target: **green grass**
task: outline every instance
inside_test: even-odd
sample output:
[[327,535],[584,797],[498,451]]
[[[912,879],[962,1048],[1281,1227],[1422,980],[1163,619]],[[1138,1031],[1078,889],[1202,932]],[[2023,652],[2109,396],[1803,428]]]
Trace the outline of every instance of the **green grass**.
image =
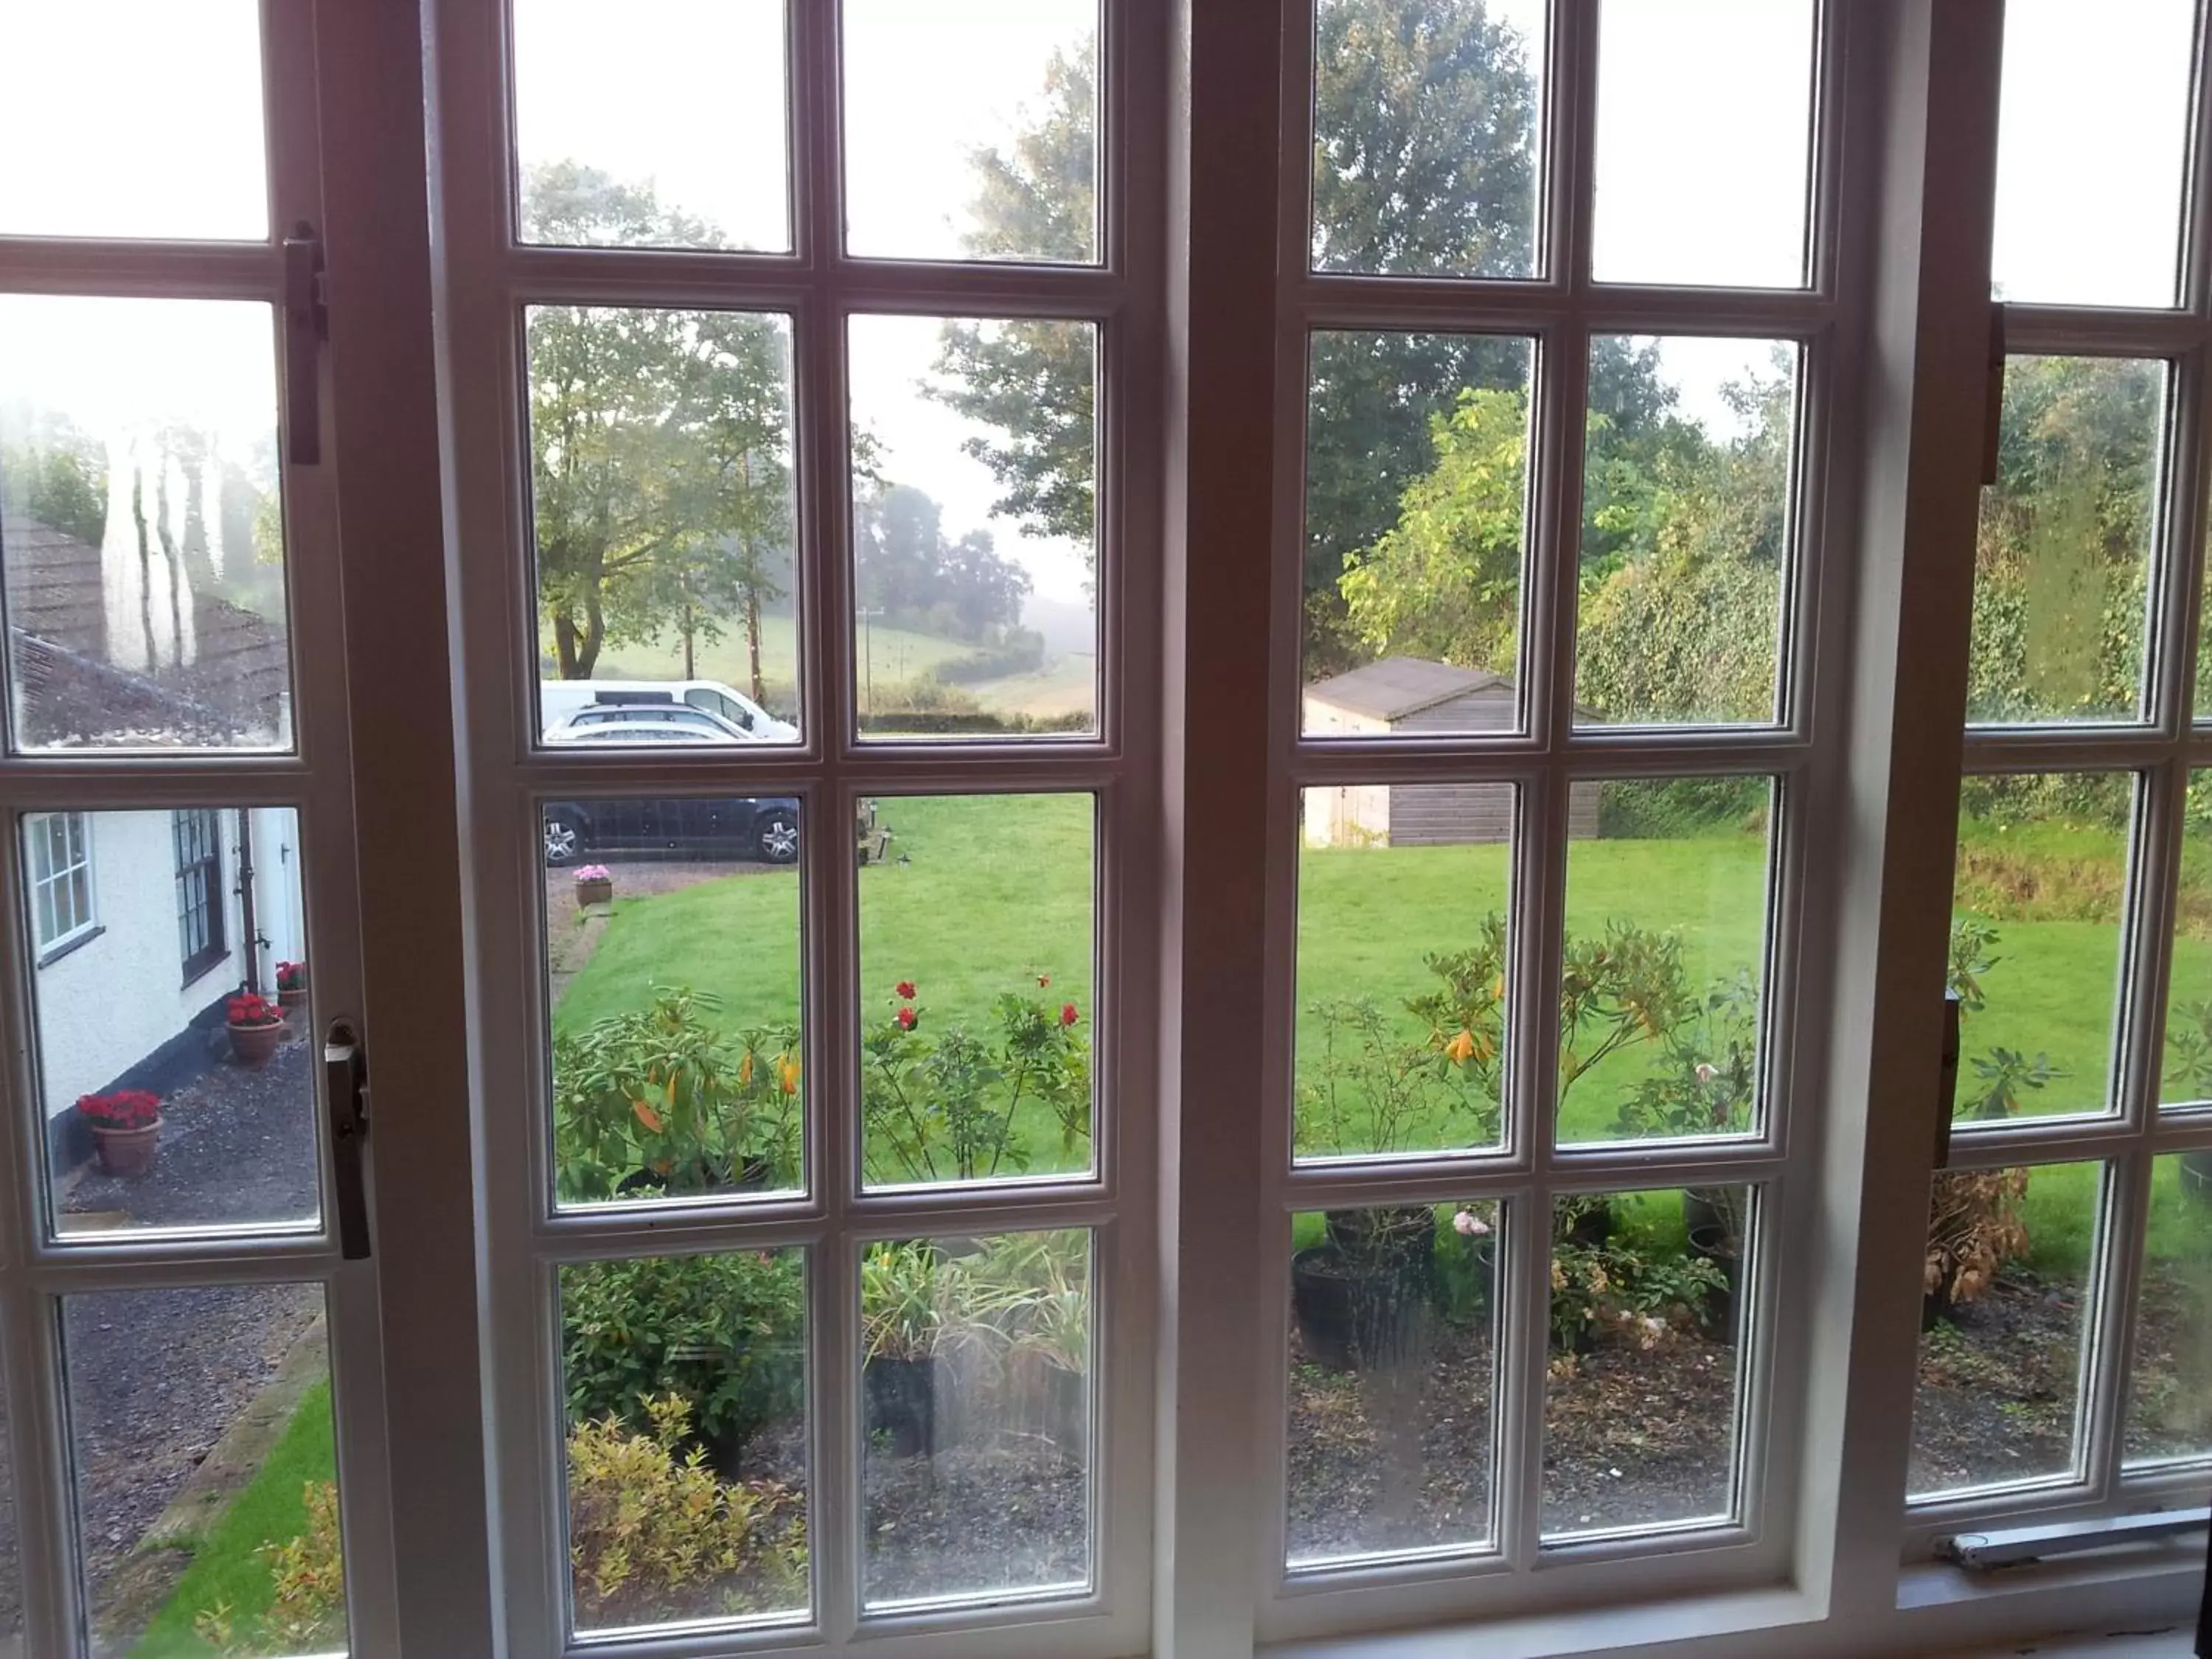
[[257,1553],[264,1545],[283,1543],[304,1534],[308,1523],[302,1494],[307,1483],[333,1480],[336,1464],[330,1387],[326,1380],[312,1385],[258,1473],[222,1515],[210,1532],[191,1549],[191,1563],[132,1650],[133,1659],[170,1659],[170,1656],[204,1656],[216,1651],[194,1632],[198,1615],[227,1604],[241,1634],[270,1607],[273,1587],[268,1564]]

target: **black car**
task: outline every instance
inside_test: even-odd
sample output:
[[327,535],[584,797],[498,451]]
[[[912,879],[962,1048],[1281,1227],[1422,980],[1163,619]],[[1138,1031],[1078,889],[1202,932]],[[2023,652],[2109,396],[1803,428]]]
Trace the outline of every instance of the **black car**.
[[544,859],[549,866],[567,866],[592,856],[738,858],[787,865],[798,859],[800,842],[799,801],[792,797],[729,799],[708,798],[634,799],[553,802],[545,805],[543,820]]

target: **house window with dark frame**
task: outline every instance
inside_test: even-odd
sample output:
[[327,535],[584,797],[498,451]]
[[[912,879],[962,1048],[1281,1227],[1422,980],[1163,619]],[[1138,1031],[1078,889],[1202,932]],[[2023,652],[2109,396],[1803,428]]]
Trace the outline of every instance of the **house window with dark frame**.
[[34,816],[27,823],[33,924],[36,949],[42,958],[88,935],[95,929],[93,905],[90,840],[85,817],[76,812]]
[[222,901],[222,843],[218,814],[212,809],[199,809],[173,813],[179,946],[184,981],[188,983],[227,957]]

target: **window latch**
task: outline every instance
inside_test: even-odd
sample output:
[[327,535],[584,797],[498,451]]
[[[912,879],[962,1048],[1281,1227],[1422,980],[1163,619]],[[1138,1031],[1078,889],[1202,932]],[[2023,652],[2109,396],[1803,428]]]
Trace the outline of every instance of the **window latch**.
[[364,1154],[368,1127],[368,1073],[364,1046],[350,1021],[342,1018],[331,1024],[324,1048],[325,1087],[331,1137],[336,1207],[342,1258],[350,1261],[368,1260],[371,1252]]
[[1987,487],[1999,483],[2001,447],[2000,443],[2007,353],[2005,307],[2001,302],[1991,305],[1989,351],[1986,370],[1984,422],[1981,483]]
[[1941,1171],[1949,1164],[1958,1079],[1961,1058],[1961,1002],[1957,992],[1946,989],[1940,1077],[1936,1107],[1934,1168]]
[[329,335],[325,264],[319,239],[312,223],[301,220],[283,242],[285,291],[285,365],[288,459],[293,465],[316,465],[321,463],[321,416],[319,393],[319,353]]

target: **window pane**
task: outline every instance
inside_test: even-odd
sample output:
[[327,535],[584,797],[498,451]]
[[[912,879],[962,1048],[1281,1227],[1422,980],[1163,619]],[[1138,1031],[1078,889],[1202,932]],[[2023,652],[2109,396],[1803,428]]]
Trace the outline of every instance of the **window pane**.
[[1091,1234],[1083,1230],[892,1242],[867,1246],[860,1266],[863,1414],[862,1602],[875,1609],[946,1596],[1085,1590],[1091,1582],[1091,1476],[1093,1445]]
[[2128,874],[2133,777],[2126,774],[2049,774],[1968,778],[1963,782],[1948,977],[1961,1002],[1962,1049],[1954,1114],[1963,1123],[2110,1109],[2112,1059]]
[[1484,1148],[1499,1144],[1506,1021],[1509,893],[1516,791],[1508,782],[1447,785],[1379,784],[1305,790],[1299,872],[1294,1122],[1301,1158]]
[[1546,1538],[1698,1522],[1723,1522],[1735,1515],[1740,1339],[1749,1322],[1754,1188],[1735,1187],[1561,1197],[1554,1206],[1551,1243],[1550,1358],[1546,1400],[1542,1522]]
[[2212,1102],[2212,774],[2201,770],[2190,775],[2179,880],[2159,1101],[2166,1105]]
[[1601,10],[1592,271],[1599,282],[1789,288],[1806,283],[1815,12],[1812,0],[1608,0]]
[[324,1291],[317,1284],[289,1284],[94,1292],[62,1298],[68,1445],[74,1467],[76,1533],[94,1659],[215,1650],[283,1656],[341,1652],[349,1645]]
[[565,1414],[566,1518],[573,1630],[580,1634],[681,1622],[803,1616],[809,1606],[806,1262],[801,1251],[781,1249],[570,1263],[558,1269]]
[[[150,1229],[223,1231],[275,1225],[313,1226],[320,1214],[318,1112],[307,1010],[280,999],[279,964],[303,964],[307,952],[297,818],[290,808],[256,807],[212,811],[223,878],[197,901],[207,948],[186,955],[172,811],[103,811],[90,835],[98,856],[88,874],[101,930],[34,969],[31,986],[42,1109],[40,1121],[52,1224],[63,1238]],[[48,890],[64,922],[71,908],[67,881]]]
[[1518,336],[1318,332],[1310,340],[1304,552],[1304,732],[1312,737],[1422,736],[1520,730],[1524,719],[1518,681],[1533,341]]
[[1099,684],[1095,406],[1097,331],[1091,323],[864,316],[850,320],[854,541],[854,691],[862,734],[875,737],[965,737],[1097,732]]
[[906,0],[845,0],[843,36],[847,249],[859,257],[1097,263],[1099,258],[1097,156],[1099,129],[1097,0],[957,0],[923,8]]
[[1364,1557],[1441,1547],[1483,1548],[1493,1540],[1492,1457],[1499,1207],[1493,1202],[1318,1212],[1294,1217],[1288,1389],[1288,1565],[1309,1569]]
[[2076,1413],[2102,1204],[2105,1165],[2081,1164],[1938,1173],[1935,1180],[1923,1283],[1923,1315],[1908,1490],[1916,1499],[2075,1474],[2079,1457]]
[[2160,363],[2114,359],[2013,356],[2005,369],[1997,484],[1983,491],[1978,542],[1967,715],[1976,724],[2134,720],[2142,713],[2147,575],[2156,512],[2166,370]]
[[873,860],[859,872],[863,1145],[866,1176],[871,1186],[983,1181],[1085,1173],[1093,1168],[1091,1046],[1097,1014],[1093,978],[1094,798],[1086,794],[884,798],[878,803],[879,830],[888,834],[890,861]]
[[796,742],[798,711],[790,319],[779,314],[556,306],[529,312],[532,469],[542,732],[551,744]]
[[278,474],[273,318],[269,306],[246,302],[0,295],[0,360],[9,366],[0,393],[0,567],[4,567],[15,741],[19,748],[281,748],[291,743],[291,684],[286,605],[286,550]]
[[1592,345],[1577,648],[1577,723],[1585,725],[1771,722],[1778,714],[1779,647],[1790,556],[1792,468],[1798,375],[1797,349],[1784,341],[1691,337],[1601,337]]
[[[0,9],[0,62],[10,65],[8,97],[0,102],[0,154],[15,159],[0,177],[0,234],[258,240],[269,235],[259,8],[254,0],[204,0],[188,6],[139,0],[72,0],[64,4],[15,3]],[[181,100],[190,118],[177,118]]]
[[2123,1455],[2130,1464],[2212,1455],[2212,1152],[2198,1150],[2154,1159],[2148,1232],[2136,1318],[2132,1373]]
[[514,0],[514,71],[522,240],[531,242],[786,251],[791,248],[784,9],[783,0],[629,0],[617,15],[588,0]]
[[1759,1124],[1759,1051],[1771,881],[1771,779],[1753,776],[1576,783],[1571,807],[1558,1083],[1558,1138],[1562,1143],[1751,1134]]
[[556,1200],[560,1205],[632,1203],[797,1190],[804,1185],[800,952],[800,801],[789,795],[560,799],[542,807]]
[[1316,8],[1313,263],[1317,270],[1419,276],[1521,277],[1534,273],[1547,18],[1545,0],[1490,0],[1490,3],[1437,5],[1427,0],[1321,0]]
[[2069,305],[2171,307],[2176,301],[2197,6],[2191,0],[2144,0],[2097,9],[2094,27],[2074,0],[2009,0],[2006,7],[1993,262],[1994,293],[2006,301]]

